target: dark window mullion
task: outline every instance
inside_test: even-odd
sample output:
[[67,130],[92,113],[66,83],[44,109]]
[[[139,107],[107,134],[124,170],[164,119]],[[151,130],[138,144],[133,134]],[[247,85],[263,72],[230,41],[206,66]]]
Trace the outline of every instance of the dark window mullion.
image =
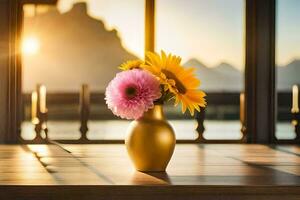
[[246,122],[248,141],[250,143],[273,143],[275,140],[274,134],[275,130],[275,0],[246,0],[246,58],[245,81],[246,111]]

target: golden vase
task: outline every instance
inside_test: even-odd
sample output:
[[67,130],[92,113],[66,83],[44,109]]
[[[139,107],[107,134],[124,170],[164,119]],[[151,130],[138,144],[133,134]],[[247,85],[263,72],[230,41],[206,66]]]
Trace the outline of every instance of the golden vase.
[[153,109],[151,109],[144,113],[143,117],[138,120],[133,121],[128,128],[127,132],[127,136],[125,142],[127,149],[129,155],[135,166],[136,170],[146,172],[152,172],[165,171],[168,164],[172,156],[176,142],[174,131],[171,126],[165,118],[162,105],[155,105]]

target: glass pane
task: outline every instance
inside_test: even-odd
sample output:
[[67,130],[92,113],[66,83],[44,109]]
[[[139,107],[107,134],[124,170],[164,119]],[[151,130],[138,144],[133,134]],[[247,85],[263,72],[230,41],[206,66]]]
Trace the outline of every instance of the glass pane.
[[[244,28],[245,4],[244,0],[191,0],[187,1],[183,0],[157,0],[156,19],[156,51],[163,50],[181,56],[182,60],[184,66],[192,66],[197,67],[197,75],[201,80],[202,84],[201,87],[207,94],[208,105],[206,111],[205,130],[204,137],[207,139],[241,139],[240,131],[241,127],[239,120],[239,98],[244,86],[243,82],[244,76]],[[184,116],[184,121],[178,119],[181,115],[180,108],[176,109],[170,107],[169,118],[177,119],[174,123],[175,129],[179,129],[177,138],[183,138],[195,139],[195,120],[187,115]],[[184,123],[185,130],[180,128]]]
[[144,52],[144,1],[138,0],[109,0],[89,0],[85,1],[69,0],[60,0],[56,6],[45,6],[23,5],[24,18],[22,54],[23,74],[24,112],[24,122],[22,126],[22,134],[23,138],[29,139],[34,137],[33,126],[30,122],[31,114],[31,94],[38,84],[44,84],[47,88],[47,106],[49,113],[49,136],[53,139],[76,139],[80,137],[79,130],[79,92],[82,84],[88,84],[91,92],[91,118],[88,136],[95,139],[105,138],[123,138],[123,135],[115,130],[115,126],[120,127],[129,122],[116,119],[104,103],[104,91],[108,83],[118,71],[118,66],[123,62],[129,59],[143,58]]
[[295,138],[294,128],[291,123],[292,117],[291,113],[292,105],[292,89],[293,85],[300,84],[300,25],[299,18],[300,20],[300,15],[299,11],[300,7],[300,1],[296,0],[277,0],[276,33],[276,55],[277,77],[277,90],[278,98],[277,116],[276,137],[279,139],[291,139]]

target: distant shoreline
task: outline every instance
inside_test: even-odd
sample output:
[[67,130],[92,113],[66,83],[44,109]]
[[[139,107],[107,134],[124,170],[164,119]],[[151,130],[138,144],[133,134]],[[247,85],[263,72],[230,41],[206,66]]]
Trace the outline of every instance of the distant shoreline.
[[[208,106],[206,112],[206,119],[213,120],[239,120],[239,100],[240,92],[208,92],[207,95]],[[79,120],[79,93],[73,92],[67,92],[63,93],[47,93],[47,105],[49,112],[49,120]],[[104,93],[91,93],[91,113],[90,120],[106,120],[117,119],[106,106],[104,98]],[[291,92],[278,92],[278,121],[290,121],[291,117],[290,109],[292,96]],[[22,107],[23,115],[23,120],[30,120],[31,114],[31,93],[26,93],[22,95],[23,103]],[[179,108],[176,109],[171,105],[164,108],[169,119],[190,119],[189,115],[182,115]]]

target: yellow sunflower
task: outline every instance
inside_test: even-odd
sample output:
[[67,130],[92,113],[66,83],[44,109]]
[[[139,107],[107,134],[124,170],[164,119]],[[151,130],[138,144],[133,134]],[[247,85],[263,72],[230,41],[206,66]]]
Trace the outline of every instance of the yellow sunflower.
[[185,68],[180,65],[181,59],[180,57],[170,54],[166,55],[162,50],[161,56],[156,53],[148,52],[146,55],[146,63],[143,65],[141,65],[142,68],[149,71],[153,74],[158,77],[166,92],[168,91],[174,95],[175,99],[175,105],[178,105],[178,103],[181,103],[183,113],[188,109],[193,117],[195,110],[200,111],[200,107],[206,107],[206,102],[204,98],[206,96],[204,92],[197,89],[200,85],[200,80],[198,80],[194,73],[196,68]]
[[140,68],[140,64],[141,66],[144,62],[141,60],[130,60],[120,65],[119,68],[120,69],[124,71],[129,70],[136,68]]

